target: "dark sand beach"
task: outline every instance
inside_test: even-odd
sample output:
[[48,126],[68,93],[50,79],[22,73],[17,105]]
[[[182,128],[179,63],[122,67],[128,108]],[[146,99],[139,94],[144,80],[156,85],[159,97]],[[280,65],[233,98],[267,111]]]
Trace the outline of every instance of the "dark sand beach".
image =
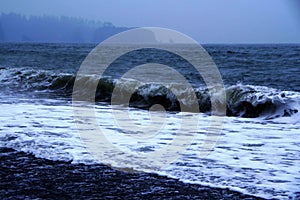
[[191,184],[187,184],[177,180],[153,174],[141,173],[128,173],[116,170],[104,165],[94,165],[72,164],[67,162],[55,161],[37,158],[30,154],[14,151],[13,149],[1,148],[0,150],[1,170],[0,168],[1,177],[0,198],[3,199],[148,199],[152,198],[159,199],[249,199],[262,199],[226,189],[220,189]]

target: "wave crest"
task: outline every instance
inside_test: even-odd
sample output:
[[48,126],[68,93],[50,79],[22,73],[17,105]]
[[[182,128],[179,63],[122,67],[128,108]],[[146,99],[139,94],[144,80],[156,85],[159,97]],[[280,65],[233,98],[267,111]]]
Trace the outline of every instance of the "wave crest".
[[[262,117],[265,119],[272,119],[280,117],[289,117],[299,112],[300,94],[296,92],[286,91],[282,91],[267,87],[238,84],[226,88],[226,104],[228,116],[237,116],[251,118]],[[200,87],[196,88],[192,91],[188,91],[186,87],[182,86],[176,87],[176,92],[177,96],[167,87],[153,83],[147,84],[136,84],[136,80],[126,80],[121,87],[122,91],[118,93],[120,100],[124,96],[130,94],[131,96],[129,104],[130,106],[144,109],[148,109],[155,104],[161,104],[167,111],[181,111],[180,104],[187,107],[191,106],[191,93],[195,93],[198,100],[200,112],[209,113],[211,110],[211,104],[210,95],[208,89],[204,87]],[[71,97],[73,91],[73,87],[76,76],[72,74],[60,73],[53,73],[49,71],[37,70],[21,68],[11,68],[13,69],[2,68],[0,78],[0,90],[27,91],[44,91],[51,92],[66,97]],[[109,79],[108,77],[98,80],[96,77],[83,77],[78,80],[83,87],[83,91],[78,91],[82,96],[89,95],[88,89],[93,85],[97,84],[96,94],[87,99],[95,100],[99,102],[110,102],[117,81]],[[135,91],[131,94],[132,88],[133,86]]]

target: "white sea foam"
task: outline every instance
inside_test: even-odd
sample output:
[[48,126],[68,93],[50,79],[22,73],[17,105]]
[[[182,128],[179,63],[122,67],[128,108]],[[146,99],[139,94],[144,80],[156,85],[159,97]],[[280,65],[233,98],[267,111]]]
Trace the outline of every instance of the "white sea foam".
[[[125,132],[117,128],[109,106],[105,104],[95,105],[97,120],[112,144],[123,150],[147,155],[147,152],[158,151],[173,140],[176,131],[180,129],[181,115],[197,115],[199,119],[199,130],[196,137],[185,152],[178,152],[182,156],[173,162],[169,167],[160,169],[151,168],[151,161],[141,163],[133,157],[129,158],[119,157],[112,152],[107,152],[107,160],[100,161],[116,167],[133,168],[137,170],[162,174],[179,179],[186,182],[195,183],[217,187],[225,187],[261,197],[286,199],[293,196],[299,191],[300,185],[299,175],[300,171],[300,122],[296,120],[290,123],[294,118],[299,119],[299,114],[288,117],[283,117],[270,120],[227,117],[224,126],[221,136],[213,151],[206,158],[199,158],[199,152],[206,137],[206,129],[212,118],[204,114],[178,113],[166,113],[166,120],[161,132],[145,138],[137,137],[139,133],[131,132]],[[73,118],[73,111],[71,105],[64,101],[55,100],[35,101],[33,104],[31,100],[17,100],[1,97],[0,128],[0,146],[10,147],[20,151],[33,153],[35,156],[53,160],[70,160],[74,163],[80,163],[91,164],[99,162],[90,155],[80,137]],[[148,127],[150,118],[148,111],[136,109],[130,109],[130,116],[139,127]],[[128,111],[120,106],[113,108],[118,112]],[[157,111],[150,114],[158,117],[165,117]],[[194,135],[189,130],[185,130],[186,134]],[[76,123],[88,123],[88,119]],[[151,133],[151,128],[147,131]]]

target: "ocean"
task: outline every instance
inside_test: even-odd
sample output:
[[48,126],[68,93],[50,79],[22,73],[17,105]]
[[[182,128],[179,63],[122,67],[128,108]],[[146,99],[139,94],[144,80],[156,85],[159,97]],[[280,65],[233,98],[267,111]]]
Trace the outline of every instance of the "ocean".
[[[63,162],[68,166],[90,166],[103,164],[122,171],[131,171],[144,172],[181,181],[189,184],[230,190],[253,196],[269,199],[300,199],[300,83],[299,79],[300,69],[300,44],[231,44],[203,45],[204,49],[209,53],[219,70],[225,87],[226,99],[226,115],[223,120],[222,129],[213,146],[206,156],[199,156],[202,144],[206,141],[207,130],[212,120],[210,94],[201,76],[188,66],[184,60],[177,59],[163,62],[170,55],[160,52],[152,52],[152,48],[142,52],[133,52],[115,62],[98,84],[93,102],[82,102],[93,107],[94,115],[82,120],[74,117],[73,87],[77,72],[85,58],[96,45],[92,44],[56,44],[34,43],[0,43],[0,147],[11,150],[1,151],[1,156],[11,154],[11,160],[20,154],[25,159],[42,159],[39,163],[42,167],[44,162]],[[133,86],[135,90],[129,100],[129,107],[121,103],[114,105],[110,105],[113,90],[116,85],[126,90],[135,84],[137,80],[127,79],[121,83],[117,81],[132,65],[136,66],[146,62],[151,63],[151,59],[159,60],[180,72],[193,87],[199,103],[199,113],[191,112],[180,112],[180,105],[173,92],[162,86],[147,80],[147,84],[139,87]],[[99,160],[92,154],[87,146],[88,142],[80,132],[80,124],[88,124],[91,117],[95,118],[103,133],[111,144],[117,147],[108,152],[105,145],[96,151],[105,152]],[[171,144],[179,129],[188,137],[192,136],[190,142],[182,151],[176,152],[176,158],[169,163],[168,150],[161,151],[166,145]],[[120,114],[118,119],[126,125],[131,119],[141,128],[140,132],[129,131],[117,127],[113,113],[131,113],[127,118]],[[199,131],[195,132],[188,127],[193,125],[189,120],[184,128],[179,126],[186,115],[199,121]],[[139,160],[138,155],[146,156],[159,151],[158,162],[165,164],[161,167],[154,166],[152,158]],[[162,121],[161,133],[157,133],[156,126],[149,125],[152,119],[160,126]],[[157,111],[152,105],[161,104],[166,112]],[[150,78],[153,69],[149,69],[141,79]],[[142,55],[150,52],[154,57],[150,59]],[[185,47],[184,51],[193,53],[193,49]],[[2,167],[7,164],[9,160],[1,160]],[[131,152],[125,155],[119,156],[120,151]],[[183,102],[189,102],[188,97],[183,96]],[[81,83],[85,84],[92,80],[88,78]],[[141,131],[147,136],[140,136]],[[166,72],[165,79],[169,78]]]

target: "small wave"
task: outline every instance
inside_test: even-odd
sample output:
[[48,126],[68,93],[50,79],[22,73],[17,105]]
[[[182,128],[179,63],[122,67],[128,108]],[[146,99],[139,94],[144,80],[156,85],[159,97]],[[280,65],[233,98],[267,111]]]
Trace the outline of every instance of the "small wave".
[[226,89],[227,103],[227,115],[232,116],[248,117],[252,118],[257,117],[261,117],[265,119],[272,119],[282,117],[289,117],[299,112],[300,93],[295,92],[287,91],[282,91],[271,88],[261,86],[257,86],[245,85],[238,84],[230,87]]
[[55,74],[50,71],[21,68],[10,68],[12,69],[5,68],[0,69],[1,73],[0,78],[1,87],[0,90],[5,90],[30,91],[39,90],[62,90],[65,92],[72,91],[73,85],[75,80],[75,76],[70,74],[63,73]]
[[[130,95],[129,106],[135,107],[143,109],[148,109],[156,104],[160,104],[168,111],[182,111],[181,105],[188,109],[192,104],[192,94],[196,94],[198,101],[200,112],[209,113],[211,110],[211,103],[209,91],[206,87],[199,87],[189,90],[183,85],[176,85],[176,96],[168,87],[154,83],[143,84],[133,80],[122,81],[119,91],[114,91],[117,80],[112,80],[107,77],[99,80],[95,77],[87,76],[76,80],[82,86],[82,90],[78,92],[87,99],[95,100],[99,102],[111,102],[113,92],[121,101],[117,103],[123,104],[122,99]],[[238,84],[226,88],[226,98],[227,116],[236,116],[250,118],[254,118],[261,117],[268,120],[283,117],[288,117],[299,114],[300,94],[296,92],[286,91],[282,91],[271,88],[260,86],[246,85]],[[11,68],[13,69],[2,68],[0,78],[0,90],[27,91],[44,91],[51,92],[66,97],[71,97],[76,76],[72,74],[60,73],[54,73],[50,71],[37,70],[22,68]],[[97,84],[97,88],[96,93],[92,95],[88,91],[91,86]]]

